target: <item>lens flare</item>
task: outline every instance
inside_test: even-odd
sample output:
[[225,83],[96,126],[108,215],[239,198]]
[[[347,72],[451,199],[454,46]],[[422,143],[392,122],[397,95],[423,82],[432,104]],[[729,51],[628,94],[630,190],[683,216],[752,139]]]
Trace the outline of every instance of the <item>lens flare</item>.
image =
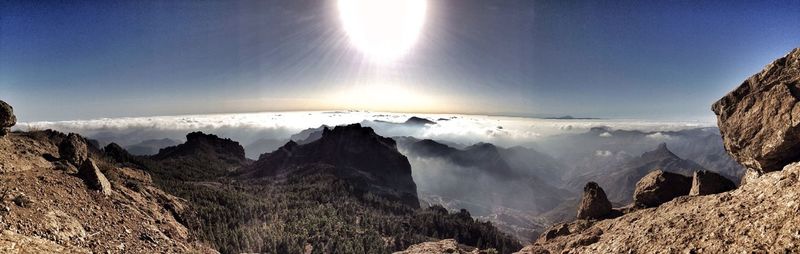
[[425,21],[427,6],[427,0],[338,0],[338,8],[341,22],[352,44],[370,59],[379,62],[390,62],[399,58],[406,54],[416,42]]

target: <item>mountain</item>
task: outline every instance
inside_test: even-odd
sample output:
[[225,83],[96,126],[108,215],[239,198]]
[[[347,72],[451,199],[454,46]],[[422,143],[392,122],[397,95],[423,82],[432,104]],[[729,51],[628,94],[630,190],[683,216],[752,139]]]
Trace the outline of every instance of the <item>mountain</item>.
[[537,235],[549,223],[540,219],[536,215],[554,208],[571,195],[568,191],[558,188],[551,184],[558,175],[561,165],[547,155],[528,148],[516,147],[506,149],[487,143],[479,143],[460,150],[430,139],[421,140],[406,137],[398,139],[400,150],[409,157],[420,191],[420,197],[424,204],[441,205],[451,210],[467,209],[477,218],[490,221],[506,232],[513,235],[522,241],[528,241]]
[[632,195],[637,181],[651,171],[656,169],[686,175],[691,175],[694,171],[706,170],[701,166],[693,161],[682,159],[669,150],[666,143],[661,143],[656,149],[644,153],[638,157],[631,158],[617,168],[610,170],[589,172],[572,180],[572,185],[578,186],[581,183],[593,181],[604,187],[609,200],[618,204],[629,204],[632,200]]
[[264,138],[259,138],[251,143],[244,147],[247,158],[252,159],[256,159],[262,154],[270,152],[275,150],[279,148],[288,141],[284,139]]
[[200,132],[193,132],[186,135],[186,142],[182,144],[161,149],[157,154],[147,157],[160,164],[158,168],[169,169],[162,172],[180,180],[207,180],[224,176],[244,165],[251,163],[245,156],[244,148],[237,142],[229,139],[224,139],[212,134],[207,134]]
[[163,149],[155,156],[133,156],[112,145],[107,153],[115,155],[114,160],[123,165],[140,165],[152,174],[153,182],[168,193],[185,199],[198,219],[187,223],[190,232],[223,253],[261,252],[268,253],[300,253],[310,250],[326,253],[385,253],[400,250],[414,244],[444,237],[453,237],[461,243],[483,248],[493,248],[505,254],[522,248],[518,241],[500,231],[490,223],[474,220],[467,211],[450,212],[439,206],[420,208],[408,161],[396,150],[394,141],[377,135],[371,129],[355,125],[324,128],[319,140],[303,145],[291,141],[278,150],[263,155],[255,162],[245,159],[243,148],[236,142],[210,134],[188,133],[186,143]]
[[[563,177],[567,182],[590,172],[606,172],[615,170],[625,163],[641,154],[649,151],[660,144],[665,143],[670,147],[670,151],[681,158],[693,161],[703,167],[719,173],[738,182],[745,169],[730,157],[726,152],[723,146],[722,138],[717,128],[697,128],[678,131],[653,131],[649,132],[634,130],[616,130],[606,127],[595,127],[584,133],[558,135],[544,138],[538,143],[537,147],[566,165]],[[577,189],[584,185],[572,181],[571,186],[561,186],[566,188]]]
[[409,125],[425,125],[436,124],[436,122],[430,120],[425,118],[415,117],[417,116],[412,116],[404,122],[404,124]]
[[166,147],[173,146],[180,144],[180,141],[175,140],[167,138],[161,139],[153,139],[145,140],[139,143],[131,145],[126,146],[125,149],[130,153],[134,155],[153,155],[159,152],[159,150]]
[[350,180],[365,191],[387,197],[392,197],[411,207],[419,208],[416,186],[411,176],[411,167],[406,157],[398,152],[395,141],[391,139],[378,136],[370,127],[362,127],[358,124],[343,126],[338,126],[332,129],[324,128],[321,136],[318,140],[305,144],[298,144],[292,140],[274,152],[262,155],[255,163],[237,172],[243,178],[253,178],[282,175],[305,171],[326,170],[333,171],[337,176]]

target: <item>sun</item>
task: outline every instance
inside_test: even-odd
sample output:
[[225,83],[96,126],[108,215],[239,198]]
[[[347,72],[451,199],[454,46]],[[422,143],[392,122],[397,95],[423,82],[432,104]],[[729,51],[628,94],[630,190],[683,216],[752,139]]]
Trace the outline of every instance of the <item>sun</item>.
[[406,54],[416,42],[424,23],[427,9],[427,0],[338,0],[338,8],[341,22],[352,44],[370,59],[379,62],[390,62],[399,58]]

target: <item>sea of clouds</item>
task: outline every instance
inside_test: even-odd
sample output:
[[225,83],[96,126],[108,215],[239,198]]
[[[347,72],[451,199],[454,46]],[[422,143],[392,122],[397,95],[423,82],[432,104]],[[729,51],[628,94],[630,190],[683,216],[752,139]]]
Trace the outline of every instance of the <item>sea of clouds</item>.
[[[276,112],[138,117],[106,118],[86,120],[25,122],[18,124],[17,129],[28,130],[52,129],[64,132],[74,132],[99,141],[103,145],[113,141],[124,146],[138,143],[146,140],[166,138],[183,141],[187,132],[200,131],[235,140],[246,146],[261,139],[288,140],[290,136],[308,128],[316,128],[323,125],[332,126],[356,123],[371,127],[381,136],[410,136],[422,139],[426,138],[464,145],[485,142],[508,147],[518,145],[530,145],[542,138],[555,135],[587,132],[590,128],[604,126],[612,129],[635,130],[651,132],[668,131],[715,126],[715,123],[692,121],[654,121],[630,119],[552,119],[500,116],[450,114],[420,114],[353,111],[318,111],[316,112]],[[426,125],[412,125],[400,124],[413,116],[429,119],[437,123]],[[652,138],[665,138],[657,133]]]

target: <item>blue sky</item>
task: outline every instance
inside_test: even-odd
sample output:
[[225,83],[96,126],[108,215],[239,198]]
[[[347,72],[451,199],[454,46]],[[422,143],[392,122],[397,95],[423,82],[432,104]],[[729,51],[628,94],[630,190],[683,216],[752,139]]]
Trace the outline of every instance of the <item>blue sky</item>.
[[421,37],[406,56],[390,64],[376,64],[366,59],[346,38],[334,1],[49,1],[5,1],[0,4],[0,98],[13,105],[21,121],[85,119],[103,117],[287,110],[353,109],[530,115],[566,115],[620,118],[671,119],[712,119],[709,105],[774,59],[800,45],[800,1],[789,1],[429,1]]

